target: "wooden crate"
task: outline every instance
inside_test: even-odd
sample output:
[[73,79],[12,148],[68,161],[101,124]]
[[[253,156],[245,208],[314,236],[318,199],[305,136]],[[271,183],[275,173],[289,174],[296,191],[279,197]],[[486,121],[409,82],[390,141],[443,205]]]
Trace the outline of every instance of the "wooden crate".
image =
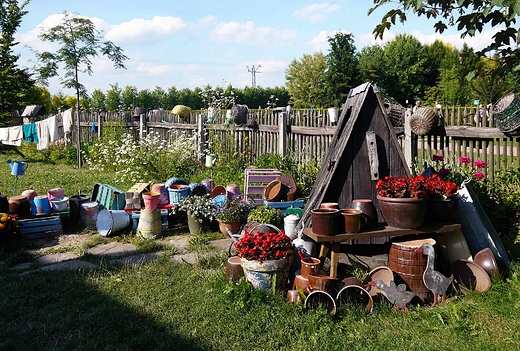
[[62,235],[63,231],[60,215],[42,218],[19,219],[20,228],[20,232],[23,237],[29,239],[43,238],[46,237]]
[[118,189],[112,186],[105,184],[95,183],[91,198],[91,201],[99,202],[99,210],[105,209],[108,210],[123,210],[125,207],[125,193]]
[[253,199],[258,206],[263,204],[262,194],[265,187],[268,183],[272,181],[277,179],[277,177],[281,176],[281,172],[276,169],[268,169],[250,168],[245,170],[244,191],[244,197]]
[[150,183],[136,183],[126,192],[125,197],[126,202],[125,207],[126,210],[139,210],[143,207],[142,192],[150,192]]

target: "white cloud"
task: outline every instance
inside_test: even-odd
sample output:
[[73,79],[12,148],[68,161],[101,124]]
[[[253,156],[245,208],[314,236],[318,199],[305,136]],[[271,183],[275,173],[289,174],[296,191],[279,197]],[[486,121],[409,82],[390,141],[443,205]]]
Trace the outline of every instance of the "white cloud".
[[137,71],[138,71],[145,74],[149,76],[161,76],[171,72],[172,70],[172,66],[168,65],[156,65],[144,63],[142,63],[137,67]]
[[233,22],[219,23],[210,35],[210,40],[221,42],[233,42],[243,44],[274,46],[281,46],[287,43],[291,39],[295,38],[297,34],[295,30],[278,30],[271,27],[255,27],[252,21],[245,22],[241,22],[231,21]]
[[349,34],[349,32],[342,30],[338,30],[327,32],[329,31],[323,30],[319,32],[317,36],[316,36],[308,43],[311,47],[314,52],[318,52],[321,51],[325,53],[329,50],[329,45],[328,41],[329,37],[333,37],[338,33],[342,33]]
[[151,44],[171,35],[177,33],[186,27],[186,24],[179,17],[163,16],[156,16],[151,20],[147,20],[139,18],[113,26],[106,34],[106,38],[118,44],[131,42],[133,44]]
[[297,18],[304,20],[308,20],[313,23],[320,21],[327,20],[327,14],[333,12],[338,11],[342,6],[335,4],[323,3],[320,4],[313,4],[297,10],[292,13]]

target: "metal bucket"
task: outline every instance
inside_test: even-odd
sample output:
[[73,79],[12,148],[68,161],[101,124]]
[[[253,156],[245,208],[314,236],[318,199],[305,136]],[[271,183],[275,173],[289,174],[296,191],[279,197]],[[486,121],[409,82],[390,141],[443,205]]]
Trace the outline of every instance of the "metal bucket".
[[140,214],[139,220],[137,228],[137,234],[145,238],[152,238],[162,233],[161,210],[152,210],[154,211],[146,210],[142,210]]
[[103,210],[98,213],[96,224],[96,227],[99,233],[103,236],[107,236],[124,229],[128,227],[130,223],[130,216],[126,211],[122,210]]
[[96,228],[97,214],[98,216],[99,207],[99,203],[97,202],[86,202],[82,204],[81,203],[80,215],[80,219],[83,226],[87,228]]

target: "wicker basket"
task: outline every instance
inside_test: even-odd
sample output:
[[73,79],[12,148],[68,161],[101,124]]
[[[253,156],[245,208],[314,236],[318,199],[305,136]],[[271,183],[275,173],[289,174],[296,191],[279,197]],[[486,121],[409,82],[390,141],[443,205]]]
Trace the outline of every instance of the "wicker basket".
[[511,136],[520,136],[520,98],[513,93],[511,93],[503,97],[499,100],[493,106],[493,115],[495,119],[497,125],[500,130],[505,134]]
[[185,197],[189,196],[190,192],[190,188],[188,187],[188,183],[185,179],[172,177],[165,182],[165,188],[168,189],[169,195],[169,201],[171,205],[179,204]]
[[402,106],[398,104],[385,103],[385,106],[387,114],[393,127],[401,127],[402,125],[402,121],[404,117],[406,109]]
[[413,133],[420,136],[426,135],[436,129],[438,125],[438,117],[436,113],[433,109],[426,107],[419,107],[413,114],[410,119],[410,127]]
[[184,198],[188,197],[190,192],[190,188],[186,185],[185,185],[175,184],[177,185],[172,185],[168,188],[170,204],[172,205],[179,204]]

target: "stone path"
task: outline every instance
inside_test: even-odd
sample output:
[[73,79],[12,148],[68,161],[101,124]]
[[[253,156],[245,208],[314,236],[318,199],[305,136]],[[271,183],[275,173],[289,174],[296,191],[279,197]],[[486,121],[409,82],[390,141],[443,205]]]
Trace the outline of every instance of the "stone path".
[[[86,255],[80,256],[78,252],[85,241],[92,237],[87,234],[83,235],[75,234],[65,234],[57,238],[40,239],[34,243],[37,248],[28,251],[38,257],[32,262],[27,262],[16,265],[12,268],[19,271],[23,274],[45,270],[65,270],[88,269],[96,269],[100,266],[94,262],[105,258],[109,264],[141,264],[149,262],[165,255],[166,251],[160,251],[148,253],[140,253],[138,247],[132,244],[117,242],[116,241],[104,244],[99,244],[85,251]],[[159,243],[174,250],[176,254],[169,256],[172,261],[193,264],[197,262],[198,254],[188,251],[190,236],[180,235],[176,236],[156,239]],[[208,242],[215,247],[215,254],[227,251],[233,239],[223,239]],[[52,252],[61,250],[65,252]]]
[[[146,253],[141,253],[136,245],[114,241],[96,245],[86,250],[84,255],[79,255],[82,244],[93,237],[88,234],[65,234],[59,237],[40,239],[34,242],[36,248],[28,251],[37,257],[33,262],[27,262],[14,266],[13,269],[20,271],[20,274],[28,274],[39,271],[50,270],[98,269],[100,260],[109,264],[123,264],[127,265],[142,264],[155,260],[168,253],[161,251]],[[199,254],[189,251],[189,242],[192,237],[187,235],[174,235],[157,239],[158,243],[169,249],[170,259],[176,262],[191,264],[196,264]],[[355,262],[360,264],[370,270],[376,267],[387,264],[387,254],[365,255],[361,252],[347,248],[345,253],[340,254],[338,270],[339,275]],[[208,242],[215,248],[214,254],[227,253],[233,239],[222,239]]]

